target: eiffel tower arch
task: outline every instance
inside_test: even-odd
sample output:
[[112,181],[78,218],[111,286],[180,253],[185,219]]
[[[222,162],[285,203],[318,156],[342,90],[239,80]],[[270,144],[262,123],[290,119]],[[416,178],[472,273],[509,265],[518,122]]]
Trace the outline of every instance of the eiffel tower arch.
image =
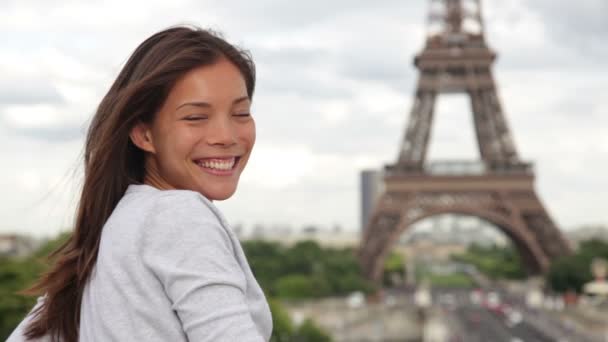
[[[472,215],[492,223],[510,238],[521,257],[525,268],[531,275],[547,271],[552,259],[571,252],[571,248],[545,209],[534,188],[535,175],[532,164],[520,159],[498,96],[492,70],[496,54],[486,45],[480,0],[430,0],[429,31],[424,49],[413,59],[419,74],[414,101],[396,163],[385,166],[384,175],[385,190],[377,202],[363,235],[359,251],[359,259],[365,276],[377,283],[381,279],[385,257],[403,232],[415,223],[425,218],[446,213]],[[454,161],[429,163],[426,159],[436,99],[443,93],[463,93],[469,96],[481,161]]]

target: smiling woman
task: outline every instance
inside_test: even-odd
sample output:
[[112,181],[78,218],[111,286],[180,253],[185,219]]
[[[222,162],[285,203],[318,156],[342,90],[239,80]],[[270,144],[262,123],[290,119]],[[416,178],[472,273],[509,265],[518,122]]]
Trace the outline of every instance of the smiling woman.
[[247,94],[247,88],[241,73],[230,61],[223,59],[210,66],[203,66],[190,71],[177,81],[152,123],[139,122],[131,132],[132,141],[141,149],[155,157],[147,160],[147,173],[144,181],[160,189],[170,189],[181,188],[196,191],[208,198],[220,200],[227,199],[235,192],[239,177],[246,164],[255,140],[255,125],[250,113],[251,102]]
[[41,296],[36,306],[11,335],[8,341],[160,341],[269,341],[272,322],[266,299],[251,271],[238,240],[212,201],[230,198],[236,190],[240,175],[246,165],[255,141],[255,125],[250,110],[255,81],[254,65],[249,56],[212,32],[191,27],[174,27],[152,35],[137,48],[100,104],[89,128],[84,155],[85,177],[73,234],[66,244],[54,253],[55,265],[28,293]]

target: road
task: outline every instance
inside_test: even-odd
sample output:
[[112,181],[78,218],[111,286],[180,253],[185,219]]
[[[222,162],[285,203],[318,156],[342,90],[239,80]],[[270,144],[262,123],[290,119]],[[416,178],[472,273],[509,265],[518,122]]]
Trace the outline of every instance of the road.
[[[562,323],[540,311],[533,312],[524,307],[521,303],[506,294],[497,291],[487,291],[476,300],[472,300],[470,292],[459,290],[444,290],[442,291],[434,291],[434,297],[438,306],[435,310],[436,314],[441,316],[450,331],[451,341],[479,342],[483,341],[512,342],[516,341],[529,342],[590,342],[595,340],[569,329]],[[495,301],[487,301],[489,292],[494,292]]]
[[[391,289],[384,291],[383,299],[356,307],[348,306],[346,298],[341,298],[288,305],[289,313],[300,321],[311,317],[338,342],[405,341],[446,342],[550,342],[606,342],[607,340],[589,337],[580,331],[571,329],[568,325],[544,311],[535,311],[527,309],[522,300],[499,290],[486,290],[482,297],[474,301],[469,290],[458,290],[448,289],[432,291],[433,305],[425,310],[417,312],[412,291]],[[488,301],[490,291],[501,299],[494,301]],[[420,336],[425,336],[421,341]]]
[[502,317],[481,307],[466,306],[462,306],[454,310],[453,315],[455,320],[461,325],[460,340],[469,342],[482,341],[510,342],[514,341],[537,342],[552,342],[554,340],[546,336],[528,323],[522,322],[517,324],[511,325]]

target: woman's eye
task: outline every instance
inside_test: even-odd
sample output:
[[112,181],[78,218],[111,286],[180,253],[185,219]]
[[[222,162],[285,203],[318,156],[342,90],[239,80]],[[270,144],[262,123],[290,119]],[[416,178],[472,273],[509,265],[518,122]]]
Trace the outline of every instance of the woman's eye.
[[195,115],[193,116],[189,116],[184,118],[184,120],[190,121],[194,121],[203,120],[207,119],[207,116]]
[[239,114],[234,114],[234,116],[241,117],[249,117],[250,115],[250,113],[237,113]]

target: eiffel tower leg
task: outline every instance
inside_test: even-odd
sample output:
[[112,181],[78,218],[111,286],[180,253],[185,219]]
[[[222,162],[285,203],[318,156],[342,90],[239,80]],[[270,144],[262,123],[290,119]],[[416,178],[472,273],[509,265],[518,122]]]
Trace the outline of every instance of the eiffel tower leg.
[[[376,283],[381,282],[382,272],[383,268],[381,264],[384,260],[386,253],[393,237],[397,231],[397,226],[401,218],[401,214],[396,211],[390,211],[379,209],[375,213],[365,231],[365,233],[359,253],[359,259],[363,274],[366,278]],[[381,199],[378,203],[382,203]]]
[[529,190],[525,191],[520,190],[504,193],[502,197],[505,204],[510,208],[513,218],[521,228],[527,239],[534,241],[534,245],[538,247],[542,253],[542,258],[530,254],[528,249],[524,248],[518,248],[522,257],[522,261],[527,267],[529,273],[534,274],[543,273],[547,271],[552,261],[557,257],[570,254],[573,251],[571,247],[549,216],[536,194],[534,189],[530,188]]
[[433,116],[435,100],[435,93],[432,91],[418,89],[416,95],[406,131],[399,155],[399,162],[405,162],[421,169],[426,156],[431,127]]
[[476,135],[478,140],[479,149],[482,160],[491,163],[495,161],[507,162],[512,161],[517,159],[517,153],[508,127],[502,111],[498,97],[494,89],[478,89],[469,91],[474,119]]
[[482,90],[470,91],[470,95],[474,120],[474,125],[478,143],[481,159],[487,162],[491,161],[500,160],[501,155],[500,151],[500,147],[496,138],[497,132],[493,121],[492,114]]
[[538,198],[535,193],[531,192],[529,195],[530,199],[533,203],[532,208],[521,208],[521,217],[527,228],[527,230],[534,234],[547,257],[553,260],[553,259],[572,253],[572,248],[551,219],[547,212]]
[[[549,260],[546,255],[542,253],[542,259],[537,255],[535,256],[531,249],[527,248],[521,240],[513,239],[512,242],[520,258],[521,265],[524,270],[528,276],[535,275],[543,274],[548,270],[549,266]],[[539,247],[542,252],[542,249],[539,245]]]
[[500,146],[502,159],[510,161],[516,159],[517,159],[517,153],[515,148],[514,141],[512,137],[504,115],[502,111],[502,107],[495,89],[493,88],[484,91],[484,101],[487,107],[492,114],[491,117],[494,122],[493,124],[496,136],[498,146]]
[[[524,269],[528,275],[534,275],[543,273],[547,271],[549,266],[550,261],[544,251],[541,245],[536,239],[536,237],[530,234],[522,223],[521,220],[515,219],[511,229],[517,229],[517,236],[510,236],[510,239],[518,253],[521,259],[520,261]],[[509,235],[508,231],[504,230]]]

